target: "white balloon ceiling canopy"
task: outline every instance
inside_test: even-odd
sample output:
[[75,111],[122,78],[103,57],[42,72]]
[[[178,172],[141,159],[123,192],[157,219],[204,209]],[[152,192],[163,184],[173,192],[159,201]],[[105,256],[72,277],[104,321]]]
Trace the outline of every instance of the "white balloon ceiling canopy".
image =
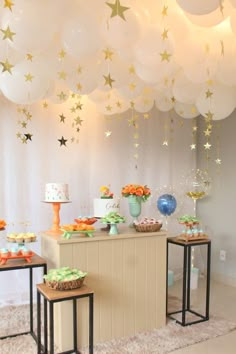
[[2,0],[0,7],[0,90],[8,100],[17,104],[31,104],[43,99],[59,104],[64,102],[71,91],[80,95],[86,95],[97,104],[98,110],[105,114],[113,114],[124,111],[132,107],[139,112],[148,112],[154,105],[161,111],[175,110],[181,117],[192,118],[201,115],[206,117],[210,113],[213,120],[225,119],[234,111],[236,99],[236,66],[235,62],[236,50],[236,0],[162,0],[154,2],[150,0],[85,0]]

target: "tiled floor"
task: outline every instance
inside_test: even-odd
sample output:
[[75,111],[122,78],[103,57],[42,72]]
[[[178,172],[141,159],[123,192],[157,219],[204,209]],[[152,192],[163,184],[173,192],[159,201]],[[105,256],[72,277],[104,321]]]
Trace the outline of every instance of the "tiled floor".
[[[216,282],[212,281],[211,284],[210,309],[210,315],[217,315],[230,320],[236,323],[236,287],[232,287]],[[236,330],[226,335],[221,336],[211,340],[205,341],[195,345],[179,350],[172,352],[172,354],[236,354]],[[191,290],[191,302],[195,306],[200,308],[204,308],[205,302],[205,283],[204,279],[201,279],[198,288],[195,290]],[[169,288],[169,294],[176,296],[181,297],[181,284],[182,283],[178,282],[174,284],[174,286]]]

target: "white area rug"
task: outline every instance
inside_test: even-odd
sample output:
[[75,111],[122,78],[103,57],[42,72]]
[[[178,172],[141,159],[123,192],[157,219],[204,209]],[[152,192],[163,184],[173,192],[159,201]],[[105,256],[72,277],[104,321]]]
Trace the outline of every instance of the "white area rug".
[[[173,321],[169,321],[167,325],[161,329],[140,333],[133,336],[95,345],[94,350],[94,354],[164,354],[200,342],[228,333],[236,328],[236,323],[231,322],[220,318],[211,316],[209,321],[204,322],[190,326],[183,327],[177,324]],[[21,306],[15,306],[0,308],[0,336],[29,330],[28,313],[28,306],[23,305]],[[16,337],[0,340],[0,354],[37,354],[36,343],[30,335],[25,335]],[[85,349],[80,352],[87,354],[89,350]],[[36,317],[34,313],[34,327],[36,324]]]

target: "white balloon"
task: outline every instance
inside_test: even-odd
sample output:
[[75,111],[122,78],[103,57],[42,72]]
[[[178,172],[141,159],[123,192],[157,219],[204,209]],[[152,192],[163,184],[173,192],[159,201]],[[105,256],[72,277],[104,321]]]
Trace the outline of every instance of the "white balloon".
[[[227,117],[234,111],[236,102],[236,92],[235,88],[229,87],[216,82],[211,86],[205,86],[196,101],[196,106],[200,113],[206,118],[208,112],[211,112],[213,115],[213,120],[218,120],[223,119]],[[207,97],[206,92],[209,90],[212,94],[210,97]]]
[[180,71],[176,74],[173,85],[173,94],[176,100],[187,104],[193,104],[199,95],[202,88],[202,84],[197,84],[193,82],[188,79],[187,78],[184,73],[182,69],[181,71]]
[[119,87],[118,90],[123,97],[127,99],[132,99],[140,95],[145,86],[144,82],[136,75],[132,75],[127,79],[129,80],[126,85]]
[[62,41],[65,48],[68,53],[78,59],[83,59],[83,57],[90,56],[94,55],[100,48],[101,40],[100,30],[97,21],[93,15],[90,16],[86,13],[82,12],[72,18],[68,19],[65,23],[64,27],[62,31]]
[[224,45],[224,55],[221,55],[219,59],[217,72],[216,73],[216,79],[222,83],[222,84],[230,86],[235,86],[236,84],[236,63],[235,59],[236,53],[236,39],[234,35],[230,35],[232,36],[227,36],[222,42]]
[[154,101],[152,97],[144,96],[146,95],[141,95],[134,99],[134,109],[138,112],[142,113],[149,112],[152,108],[154,104]]
[[180,102],[175,102],[174,107],[175,112],[180,116],[187,119],[190,118],[190,119],[199,116],[199,114],[200,114],[195,105],[191,104],[188,104]]
[[210,13],[217,9],[220,5],[220,1],[218,0],[193,0],[176,0],[176,1],[183,10],[190,13],[191,14],[198,15],[202,15]]
[[31,104],[43,98],[47,91],[49,87],[49,82],[47,77],[41,70],[40,63],[24,61],[17,64],[12,68],[12,74],[4,72],[1,77],[1,88],[4,95],[11,101],[15,103],[22,104]]
[[14,34],[12,40],[8,39],[7,40],[10,46],[25,53],[40,53],[46,49],[52,41],[56,31],[55,23],[52,19],[53,15],[52,9],[48,6],[48,2],[45,0],[40,1],[36,0],[29,1],[25,0],[17,0],[14,4],[12,11],[4,12],[1,21],[1,28],[5,30],[8,26]]
[[65,102],[69,99],[70,95],[70,91],[68,87],[65,82],[61,81],[57,80],[59,81],[55,81],[54,86],[54,90],[50,96],[48,96],[49,101],[56,104],[60,104]]
[[174,104],[170,97],[166,96],[162,91],[156,91],[155,100],[155,104],[158,110],[165,112],[169,111],[173,108]]

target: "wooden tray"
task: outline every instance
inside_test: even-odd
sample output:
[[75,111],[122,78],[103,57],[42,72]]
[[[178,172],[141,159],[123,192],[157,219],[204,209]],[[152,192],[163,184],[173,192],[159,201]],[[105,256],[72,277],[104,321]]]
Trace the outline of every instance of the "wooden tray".
[[8,254],[4,255],[1,255],[0,258],[0,265],[5,265],[8,260],[17,259],[24,259],[29,263],[31,263],[31,257],[35,255],[35,253],[31,251],[30,250],[29,254],[25,255],[21,254],[14,256],[12,256],[10,251],[9,250]]
[[208,239],[208,235],[204,234],[200,236],[192,236],[192,237],[181,235],[177,236],[177,239],[180,240],[188,242],[202,240],[206,240]]

